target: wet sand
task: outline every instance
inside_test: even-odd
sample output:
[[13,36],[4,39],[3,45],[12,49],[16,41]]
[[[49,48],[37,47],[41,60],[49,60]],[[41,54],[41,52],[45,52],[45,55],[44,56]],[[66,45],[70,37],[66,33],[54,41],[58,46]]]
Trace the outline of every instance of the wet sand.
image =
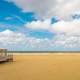
[[80,54],[75,54],[77,53],[71,54],[73,53],[69,54],[65,53],[67,54],[41,54],[43,55],[39,54],[38,55],[36,54],[32,55],[34,54],[28,55],[30,54],[25,55],[27,54],[22,55],[18,54],[20,55],[14,55],[14,60],[13,62],[9,62],[0,64],[0,80],[80,80]]

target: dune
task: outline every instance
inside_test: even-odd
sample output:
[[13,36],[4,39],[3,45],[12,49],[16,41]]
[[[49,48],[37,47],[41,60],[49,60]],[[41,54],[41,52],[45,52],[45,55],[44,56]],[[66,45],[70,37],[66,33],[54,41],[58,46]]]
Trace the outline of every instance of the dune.
[[64,53],[57,54],[56,53],[54,54],[50,53],[48,54],[16,54],[15,52],[14,57],[14,61],[12,62],[8,62],[0,64],[0,80],[80,80],[80,55],[78,52],[78,54],[76,53],[72,54],[74,53],[69,54],[71,53],[66,54],[68,53],[64,54]]

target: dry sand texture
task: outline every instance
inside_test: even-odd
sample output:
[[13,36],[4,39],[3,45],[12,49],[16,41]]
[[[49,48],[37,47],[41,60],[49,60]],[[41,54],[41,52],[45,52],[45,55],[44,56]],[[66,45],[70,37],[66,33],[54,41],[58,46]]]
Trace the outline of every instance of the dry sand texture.
[[0,64],[0,80],[80,80],[80,54],[48,54],[44,55],[14,55],[14,62],[12,62]]

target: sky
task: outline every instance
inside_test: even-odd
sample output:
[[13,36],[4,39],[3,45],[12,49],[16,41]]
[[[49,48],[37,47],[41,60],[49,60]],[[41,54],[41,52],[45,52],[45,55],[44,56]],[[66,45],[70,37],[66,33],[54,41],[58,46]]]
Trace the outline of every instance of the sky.
[[0,0],[0,48],[6,48],[11,51],[80,51],[80,1],[78,0]]

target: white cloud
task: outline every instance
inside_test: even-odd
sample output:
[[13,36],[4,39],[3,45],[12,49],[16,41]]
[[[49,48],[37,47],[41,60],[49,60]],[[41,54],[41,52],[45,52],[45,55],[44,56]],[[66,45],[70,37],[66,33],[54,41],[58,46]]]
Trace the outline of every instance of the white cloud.
[[0,32],[0,44],[6,45],[10,45],[15,44],[13,45],[18,44],[24,43],[25,35],[20,33],[15,32],[8,30],[4,30],[6,31]]
[[[10,30],[6,30],[2,32],[0,32],[0,46],[2,49],[2,47],[10,49],[8,50],[24,50],[25,49],[26,50],[30,48],[32,49],[33,48],[42,48],[40,47],[46,48],[46,46],[47,44],[43,42],[47,41],[47,39],[40,39],[32,37],[26,36],[25,35],[25,34],[17,32],[14,32]],[[43,45],[44,43],[44,47]],[[21,48],[22,49],[20,49],[20,48]]]
[[80,36],[78,35],[56,35],[54,38],[54,42],[55,46],[61,46],[59,47],[63,46],[65,48],[80,48]]
[[28,29],[29,28],[35,30],[39,29],[42,30],[49,30],[49,29],[51,25],[51,21],[50,20],[46,20],[42,21],[38,20],[39,21],[32,21],[32,22],[25,25],[25,27],[26,25]]
[[26,0],[11,0],[11,2],[13,2],[22,9],[24,10],[22,11],[33,11],[37,13],[39,14],[37,15],[40,15],[42,17],[46,17],[49,18],[47,17],[51,18],[50,17],[55,15],[59,16],[64,19],[67,19],[70,15],[76,11],[80,11],[80,0],[30,0],[32,1]]
[[[40,39],[39,43],[36,44],[35,45],[35,46],[42,47],[46,48],[47,45],[49,49],[50,48],[53,50],[62,50],[60,49],[65,50],[63,49],[68,50],[66,49],[71,50],[72,49],[73,50],[77,50],[78,49],[79,51],[80,45],[80,21],[79,20],[65,21],[59,21],[53,24],[49,23],[51,22],[49,21],[45,23],[43,23],[47,20],[43,21],[41,21],[35,22],[37,21],[28,24],[28,26],[26,23],[26,27],[30,28],[30,29],[34,30],[38,29],[36,30],[42,30],[40,29],[45,30],[47,30],[51,32],[57,34],[53,36],[53,39],[49,40],[48,38],[47,40],[43,39],[42,42]],[[35,43],[36,43],[36,39],[35,38]]]
[[80,35],[80,21],[78,20],[74,20],[72,21],[60,21],[52,25],[54,26],[51,27],[51,31],[59,34],[60,33],[64,33],[70,35]]
[[60,34],[74,35],[80,35],[80,20],[64,21],[59,21],[53,24],[51,24],[50,20],[46,20],[44,21],[34,21],[25,25],[26,27],[31,29],[34,30],[47,30],[53,33]]
[[75,11],[79,11],[80,5],[80,1],[78,0],[62,0],[62,1],[57,3],[56,7],[51,9],[48,13],[49,16],[52,16],[53,14],[59,16],[63,19],[67,19],[70,18],[70,17]]
[[[80,8],[80,1],[78,0],[31,0],[33,1],[25,0],[7,0],[5,1],[12,2],[13,2],[22,9],[23,13],[25,11],[33,11],[39,14],[38,15],[42,16],[40,17],[48,18],[46,21],[46,19],[43,21],[34,21],[30,23],[24,25],[28,28],[34,30],[47,30],[51,32],[56,34],[51,40],[46,38],[45,39],[41,39],[33,37],[26,36],[25,34],[21,33],[15,32],[8,30],[1,32],[0,33],[0,46],[5,46],[7,48],[8,46],[9,50],[11,48],[19,49],[20,50],[30,48],[41,49],[41,50],[46,48],[47,50],[48,48],[54,50],[56,47],[57,51],[59,48],[72,48],[74,50],[76,48],[80,48],[80,22],[79,20],[67,21],[66,20],[70,18],[70,16],[76,12],[79,12]],[[54,24],[51,24],[50,20],[48,19],[53,16],[57,16],[63,18],[61,19],[65,19],[65,21],[60,21]],[[22,21],[20,18],[19,19]]]
[[25,36],[25,35],[21,33],[15,32],[9,30],[5,30],[7,31],[0,32],[0,45],[1,49],[3,47],[10,49],[8,50],[30,50],[28,49],[33,50],[31,49],[36,50],[56,50],[54,49],[59,50],[62,48],[62,51],[64,47],[65,48],[68,49],[66,48],[75,49],[80,48],[80,36],[76,35],[75,36],[69,35],[56,35],[52,38],[54,39],[43,38],[45,39],[40,39],[38,38]]

